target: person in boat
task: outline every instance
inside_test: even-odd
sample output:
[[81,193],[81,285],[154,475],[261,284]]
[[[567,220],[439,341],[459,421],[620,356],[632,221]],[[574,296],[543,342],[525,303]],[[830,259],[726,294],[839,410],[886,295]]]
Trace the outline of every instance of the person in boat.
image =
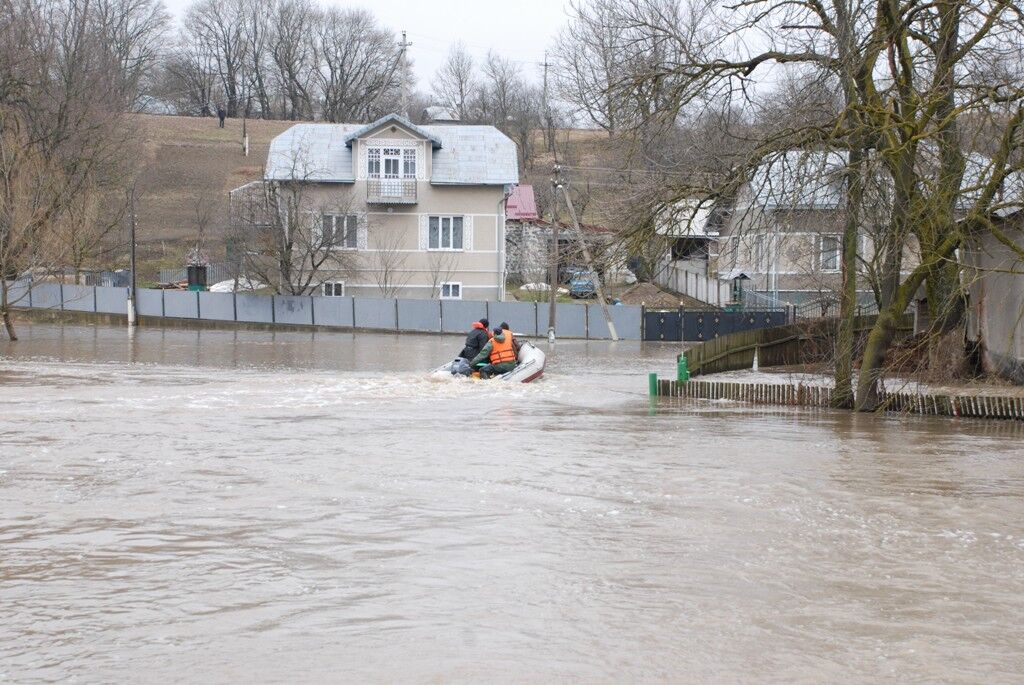
[[470,331],[467,336],[464,347],[461,351],[452,367],[452,374],[468,376],[472,373],[471,361],[475,358],[489,341],[490,335],[488,328],[489,322],[487,318],[483,318],[473,323]]
[[517,360],[522,346],[522,341],[511,332],[508,322],[502,322],[499,327],[506,333],[504,334],[512,337],[514,352],[515,350]]
[[492,338],[488,341],[480,352],[471,362],[472,368],[479,368],[480,378],[485,380],[511,371],[515,368],[517,356],[513,344],[513,336],[500,327],[495,327]]

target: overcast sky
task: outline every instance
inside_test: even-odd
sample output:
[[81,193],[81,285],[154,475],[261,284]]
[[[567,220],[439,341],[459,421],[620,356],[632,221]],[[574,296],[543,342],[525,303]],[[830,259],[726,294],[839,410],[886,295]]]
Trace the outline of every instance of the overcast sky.
[[[546,49],[551,43],[566,18],[568,0],[519,0],[500,2],[493,0],[361,0],[350,2],[339,0],[320,0],[341,7],[362,7],[369,10],[386,26],[398,32],[404,29],[407,33],[419,88],[426,91],[434,73],[443,61],[451,44],[461,39],[475,58],[482,58],[489,48],[520,62],[525,76],[536,78]],[[190,0],[166,0],[169,9],[180,18]]]

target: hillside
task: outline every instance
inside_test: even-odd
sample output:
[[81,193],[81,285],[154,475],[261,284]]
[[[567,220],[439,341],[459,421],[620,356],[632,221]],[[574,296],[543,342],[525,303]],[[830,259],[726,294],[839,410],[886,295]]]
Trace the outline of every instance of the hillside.
[[260,177],[271,139],[294,122],[250,120],[247,125],[250,141],[250,152],[248,158],[241,152],[242,120],[228,119],[224,129],[219,128],[216,119],[144,115],[137,115],[134,120],[140,131],[145,158],[138,188],[138,240],[144,249],[159,243],[171,243],[194,240],[197,232],[197,207],[209,216],[208,235],[216,241],[222,234],[227,222],[227,193],[233,188]]

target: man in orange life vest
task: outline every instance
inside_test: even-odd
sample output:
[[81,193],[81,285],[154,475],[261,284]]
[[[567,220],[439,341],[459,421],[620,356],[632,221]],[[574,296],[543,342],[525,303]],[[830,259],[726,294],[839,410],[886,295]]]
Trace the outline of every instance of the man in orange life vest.
[[498,327],[493,330],[494,335],[477,356],[471,362],[472,368],[479,368],[481,379],[488,379],[496,375],[506,373],[514,369],[516,365],[516,355],[511,332]]

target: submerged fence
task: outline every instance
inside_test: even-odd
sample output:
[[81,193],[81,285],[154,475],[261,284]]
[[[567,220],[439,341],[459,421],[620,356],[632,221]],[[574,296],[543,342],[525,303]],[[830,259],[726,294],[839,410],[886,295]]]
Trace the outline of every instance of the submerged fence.
[[[733,381],[697,380],[682,381],[658,379],[653,391],[658,397],[674,397],[713,400],[726,400],[755,404],[828,408],[831,404],[833,391],[831,387],[798,383],[754,383]],[[1024,421],[1024,397],[1008,395],[978,394],[955,394],[925,390],[883,391],[879,395],[879,409],[890,412],[939,416],[1000,419]]]
[[[136,309],[139,316],[167,319],[309,326],[403,332],[464,333],[473,322],[486,316],[494,325],[506,321],[513,330],[527,336],[546,335],[549,316],[549,303],[344,297],[266,295],[149,289],[138,289]],[[127,316],[128,288],[98,287],[66,284],[17,282],[8,284],[11,307],[119,315]],[[611,339],[600,305],[556,304],[557,333],[559,337],[598,340]],[[615,305],[609,309],[619,337],[626,340],[642,340],[642,307]]]

